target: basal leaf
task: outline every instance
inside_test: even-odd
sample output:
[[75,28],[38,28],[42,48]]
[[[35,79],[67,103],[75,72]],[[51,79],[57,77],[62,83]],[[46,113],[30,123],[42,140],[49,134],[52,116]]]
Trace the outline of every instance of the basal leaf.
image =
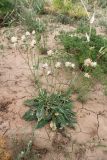
[[36,130],[37,129],[44,127],[47,123],[48,125],[48,120],[43,119],[39,121],[38,122],[36,126]]
[[73,125],[76,121],[75,122],[76,117],[74,112],[72,110],[72,102],[69,97],[70,91],[66,92],[65,94],[57,93],[48,94],[46,91],[47,90],[41,90],[37,98],[29,100],[27,100],[25,104],[30,107],[31,107],[29,111],[27,111],[23,117],[26,121],[38,120],[36,127],[37,128],[35,129],[40,128],[44,127],[47,124],[52,120],[56,125],[57,128],[62,128],[66,126],[73,126]]
[[27,120],[25,121],[30,121],[37,120],[35,113],[31,110],[29,110],[23,115],[23,119]]
[[25,105],[31,107],[35,105],[35,99],[29,99],[31,100],[26,100],[24,103]]

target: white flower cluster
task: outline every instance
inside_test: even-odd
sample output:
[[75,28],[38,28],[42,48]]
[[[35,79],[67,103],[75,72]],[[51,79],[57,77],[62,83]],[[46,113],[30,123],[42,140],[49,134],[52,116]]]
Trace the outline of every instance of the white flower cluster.
[[27,31],[25,34],[26,36],[30,36],[30,32]]
[[26,37],[25,35],[22,35],[21,40],[24,41],[25,41]]
[[61,62],[57,62],[55,65],[55,68],[58,68],[56,69],[61,68],[61,64],[62,66]]
[[48,63],[44,63],[43,65],[42,63],[42,68],[47,70],[47,76],[52,75],[52,72],[49,68],[49,67]]
[[17,43],[18,40],[17,37],[11,37],[11,42],[13,43]]
[[85,73],[84,76],[84,77],[89,78],[91,77],[89,73]]
[[34,47],[36,43],[37,42],[33,39],[31,42],[31,47]]
[[[84,62],[84,66],[91,67],[95,68],[97,66],[97,62],[94,61],[94,62],[89,58],[87,59],[85,59]],[[89,78],[91,77],[89,73],[85,73],[84,76],[84,77]]]
[[[70,62],[65,62],[65,66],[68,67],[70,67],[75,68],[75,64]],[[56,62],[55,67],[55,68],[59,69],[57,68],[61,68],[62,63],[60,62]],[[49,63],[44,63],[42,66],[42,68],[47,69],[49,67],[48,64]]]
[[[28,30],[25,34],[26,35],[22,35],[21,37],[21,41],[24,42],[26,41],[26,38],[31,36],[32,35],[36,35],[34,34],[36,33],[34,29],[31,34]],[[13,36],[12,38],[11,36],[11,41],[14,45],[18,42],[18,38]],[[31,47],[34,47],[36,43],[35,39],[33,38],[30,44]]]
[[42,68],[47,69],[48,69],[48,65],[49,64],[45,63],[43,65],[42,63]]
[[50,51],[47,51],[48,56],[50,56],[54,55],[54,52],[52,50],[48,50]]
[[65,62],[65,67],[70,67],[74,69],[75,68],[75,64],[70,62]]
[[[48,63],[44,63],[43,65],[42,63],[42,68],[46,70],[47,70],[47,76],[50,75],[52,75],[52,71],[51,71],[49,66]],[[69,68],[67,67],[69,67],[73,69],[75,68],[75,64],[70,62],[65,62],[65,67]],[[55,68],[58,69],[60,69],[62,67],[62,63],[60,62],[56,62],[55,64]]]
[[93,62],[90,58],[86,59],[84,61],[84,66],[90,67],[88,66],[95,67],[97,66],[97,62],[94,61],[94,62]]

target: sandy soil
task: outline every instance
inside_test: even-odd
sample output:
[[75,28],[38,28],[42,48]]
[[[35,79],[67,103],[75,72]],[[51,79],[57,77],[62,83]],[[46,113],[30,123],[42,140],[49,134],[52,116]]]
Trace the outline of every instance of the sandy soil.
[[[104,95],[103,88],[100,84],[97,84],[90,93],[90,97],[86,104],[82,104],[76,100],[76,95],[73,95],[72,97],[77,115],[77,120],[78,122],[76,126],[75,130],[67,128],[63,133],[64,134],[53,132],[47,126],[41,129],[35,131],[34,138],[34,143],[37,147],[41,148],[45,148],[49,151],[44,155],[43,159],[50,160],[63,160],[67,159],[78,160],[107,160],[107,97]],[[31,122],[26,122],[21,118],[27,109],[23,104],[24,100],[31,97],[35,94],[35,90],[29,69],[21,55],[13,49],[5,44],[7,40],[3,36],[0,42],[4,43],[5,49],[0,51],[0,134],[7,138],[12,146],[12,140],[15,138],[19,138],[26,139],[32,136],[32,132],[34,124],[34,122],[30,123]]]

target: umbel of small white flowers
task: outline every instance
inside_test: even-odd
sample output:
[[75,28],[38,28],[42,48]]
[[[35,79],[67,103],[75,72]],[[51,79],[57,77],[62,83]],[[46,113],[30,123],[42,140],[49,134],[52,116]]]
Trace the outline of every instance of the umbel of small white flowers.
[[26,37],[25,35],[22,35],[21,40],[24,41],[25,41]]
[[84,66],[90,67],[88,66],[95,67],[97,66],[97,62],[94,61],[94,62],[93,62],[90,58],[86,59],[84,61]]
[[54,55],[54,52],[52,50],[48,50],[50,51],[47,51],[48,56],[50,56]]
[[36,43],[37,42],[33,39],[31,42],[31,47],[34,47]]
[[51,70],[48,70],[47,72],[47,76],[52,75],[52,74]]
[[11,37],[11,42],[13,43],[17,43],[18,40],[17,37],[13,37],[15,36]]
[[35,30],[33,30],[32,33],[32,35],[35,35]]
[[61,68],[61,64],[62,66],[61,62],[57,62],[55,65],[55,68]]
[[[74,69],[75,68],[75,64],[70,62],[65,62],[65,67],[70,67]],[[56,68],[58,69],[61,68],[62,64],[61,62],[56,62],[55,67]],[[49,67],[48,63],[44,63],[43,65],[42,63],[42,68],[44,69],[48,69]],[[49,69],[48,72],[49,70],[48,74],[52,73],[51,72]]]
[[84,76],[84,77],[89,78],[91,77],[89,73],[85,73]]
[[[43,63],[41,67],[46,71],[46,75],[49,76],[53,74],[51,68],[48,64],[49,63],[44,63],[44,65]],[[70,62],[65,62],[65,66],[68,67],[75,69],[73,68],[75,68],[75,64]],[[57,69],[58,69],[62,67],[62,63],[60,62],[56,62],[55,66],[53,66]]]
[[[31,35],[30,32],[26,31],[28,32],[24,33],[26,34],[21,36],[21,40],[22,42],[26,41],[26,38]],[[18,38],[14,36],[12,38],[11,36],[11,41],[14,45],[18,42]],[[35,47],[34,46],[36,43],[37,42],[33,39],[30,44],[31,47]],[[36,34],[35,33],[35,31],[32,31],[32,35]]]
[[28,30],[25,34],[26,36],[30,36],[30,32]]
[[70,62],[65,62],[65,67],[68,67],[75,68],[75,64]]
[[47,63],[43,63],[45,64],[42,64],[42,68],[44,69],[48,69],[48,67],[49,67]]

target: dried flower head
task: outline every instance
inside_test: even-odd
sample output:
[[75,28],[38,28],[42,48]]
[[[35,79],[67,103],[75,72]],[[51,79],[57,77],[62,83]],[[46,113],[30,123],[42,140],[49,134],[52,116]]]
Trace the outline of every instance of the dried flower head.
[[25,41],[26,37],[24,34],[21,38],[22,41]]
[[73,63],[72,62],[71,66],[74,70],[75,67],[75,64]]
[[61,62],[57,62],[55,65],[56,68],[61,68]]
[[88,66],[86,67],[91,66],[92,61],[89,57],[88,59],[85,59],[84,62],[84,66]]
[[45,64],[42,64],[42,68],[47,69],[48,68],[48,64],[47,63],[43,63]]
[[47,71],[47,76],[52,75],[52,73],[49,69],[49,71]]
[[70,62],[65,62],[65,67],[71,67],[72,63]]
[[33,36],[35,34],[35,30],[33,30],[32,33]]
[[33,39],[31,42],[31,47],[35,47],[34,46],[36,43],[37,42]]
[[48,56],[51,56],[55,53],[51,50],[47,51]]
[[11,37],[11,42],[13,43],[17,43],[17,37]]
[[97,62],[92,62],[91,65],[92,67],[96,67],[97,66]]
[[92,77],[88,74],[90,73],[86,73],[85,72],[84,77],[88,78]]
[[27,31],[25,34],[26,36],[30,36],[30,32]]
[[74,69],[75,68],[75,64],[70,62],[65,62],[65,65],[66,67],[70,67]]

